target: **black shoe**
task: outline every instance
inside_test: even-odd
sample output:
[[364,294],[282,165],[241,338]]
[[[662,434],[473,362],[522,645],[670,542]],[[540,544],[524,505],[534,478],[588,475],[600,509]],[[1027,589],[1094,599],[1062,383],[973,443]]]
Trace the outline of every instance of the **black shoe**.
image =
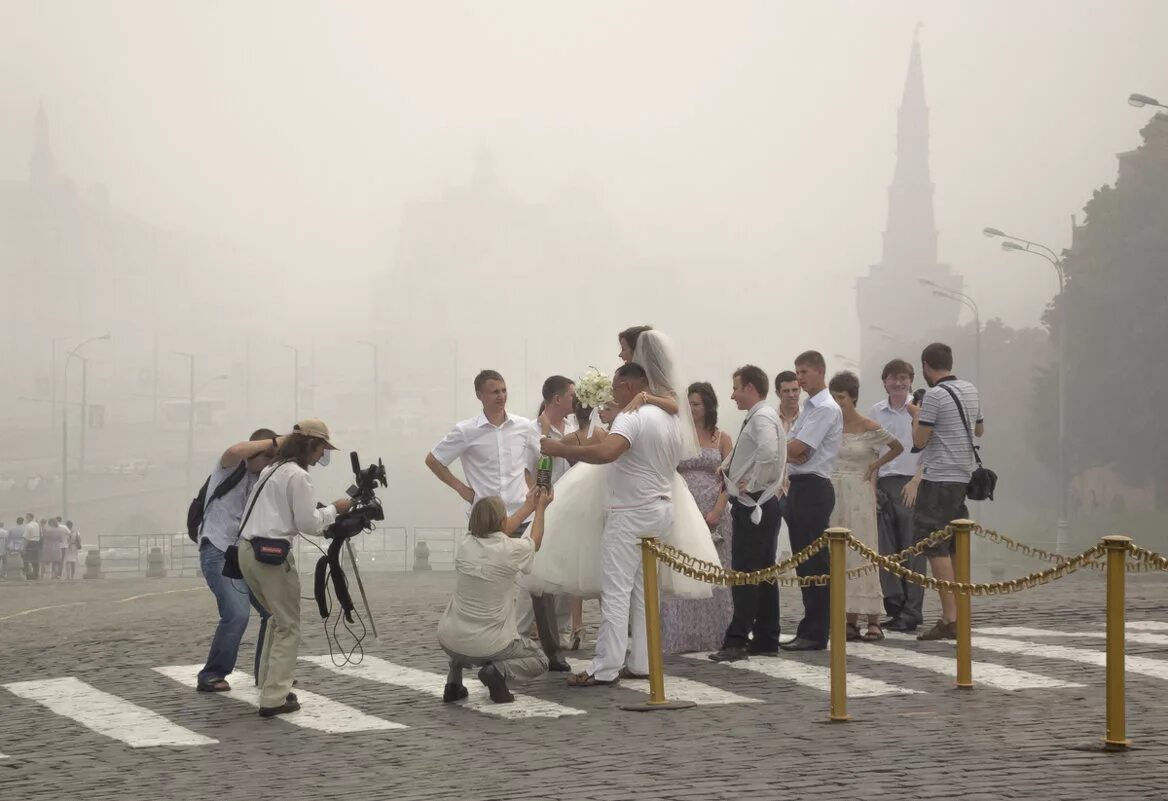
[[508,703],[514,701],[514,696],[508,689],[504,675],[493,664],[487,663],[478,672],[478,678],[488,689],[491,700],[496,703]]
[[466,687],[461,684],[446,683],[443,695],[443,703],[452,703],[467,698],[469,693]]
[[298,703],[298,699],[295,693],[289,692],[286,697],[286,703]]
[[276,707],[260,707],[258,715],[266,718],[278,715],[292,713],[301,709],[300,705],[296,700],[286,701],[283,705]]
[[768,649],[766,648],[756,648],[752,646],[747,648],[747,653],[749,656],[776,657],[780,654],[777,646]]
[[917,623],[911,623],[899,618],[882,624],[882,628],[892,631],[906,633],[916,631],[917,627]]
[[549,660],[548,672],[571,672],[572,669],[570,664],[562,657],[557,657]]
[[785,643],[780,643],[780,648],[787,651],[801,651],[826,650],[826,643],[822,643],[803,638],[798,636],[794,639]]
[[717,662],[734,662],[743,660],[748,658],[748,650],[744,647],[726,647],[716,652],[711,654],[707,657],[712,661]]

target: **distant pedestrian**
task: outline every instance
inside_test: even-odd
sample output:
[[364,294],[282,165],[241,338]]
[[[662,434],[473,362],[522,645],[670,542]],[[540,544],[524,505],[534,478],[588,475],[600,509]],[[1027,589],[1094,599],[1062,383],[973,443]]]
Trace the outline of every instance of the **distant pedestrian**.
[[67,537],[67,542],[64,562],[67,578],[73,580],[75,576],[79,553],[83,546],[79,532],[72,521],[67,521],[65,525],[69,533]]
[[26,577],[31,580],[40,577],[41,528],[32,512],[25,515],[24,540],[24,554]]

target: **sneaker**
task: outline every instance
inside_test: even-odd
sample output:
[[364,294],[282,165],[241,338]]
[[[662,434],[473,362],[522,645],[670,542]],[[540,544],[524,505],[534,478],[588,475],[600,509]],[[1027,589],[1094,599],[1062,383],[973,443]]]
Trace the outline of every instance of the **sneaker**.
[[939,618],[934,627],[918,635],[916,640],[923,641],[948,640],[955,640],[957,635],[956,628],[956,622],[945,622]]
[[509,703],[514,701],[514,697],[507,687],[505,676],[493,664],[487,663],[478,672],[478,678],[488,689],[491,700],[495,703]]

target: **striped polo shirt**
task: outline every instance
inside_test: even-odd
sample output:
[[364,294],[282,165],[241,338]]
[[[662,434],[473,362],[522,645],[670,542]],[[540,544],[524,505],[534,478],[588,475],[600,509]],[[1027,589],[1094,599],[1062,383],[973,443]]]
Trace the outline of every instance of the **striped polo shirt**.
[[[954,377],[947,377],[927,391],[922,402],[919,417],[919,424],[933,427],[933,432],[921,455],[926,481],[967,483],[971,478],[975,462],[970,440],[975,424],[983,420],[978,390],[970,382]],[[942,383],[960,398],[970,428],[968,432],[964,429],[958,409],[951,394],[942,387]]]

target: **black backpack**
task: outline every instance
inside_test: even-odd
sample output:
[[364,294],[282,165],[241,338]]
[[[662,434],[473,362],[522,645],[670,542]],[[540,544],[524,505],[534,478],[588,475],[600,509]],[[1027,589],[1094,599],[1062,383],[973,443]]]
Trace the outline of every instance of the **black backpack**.
[[241,462],[235,470],[225,478],[216,488],[208,500],[207,493],[210,477],[204,482],[197,495],[191,502],[188,508],[187,519],[187,533],[192,542],[197,544],[203,523],[205,510],[211,503],[227,494],[241,481],[247,471],[246,463]]

